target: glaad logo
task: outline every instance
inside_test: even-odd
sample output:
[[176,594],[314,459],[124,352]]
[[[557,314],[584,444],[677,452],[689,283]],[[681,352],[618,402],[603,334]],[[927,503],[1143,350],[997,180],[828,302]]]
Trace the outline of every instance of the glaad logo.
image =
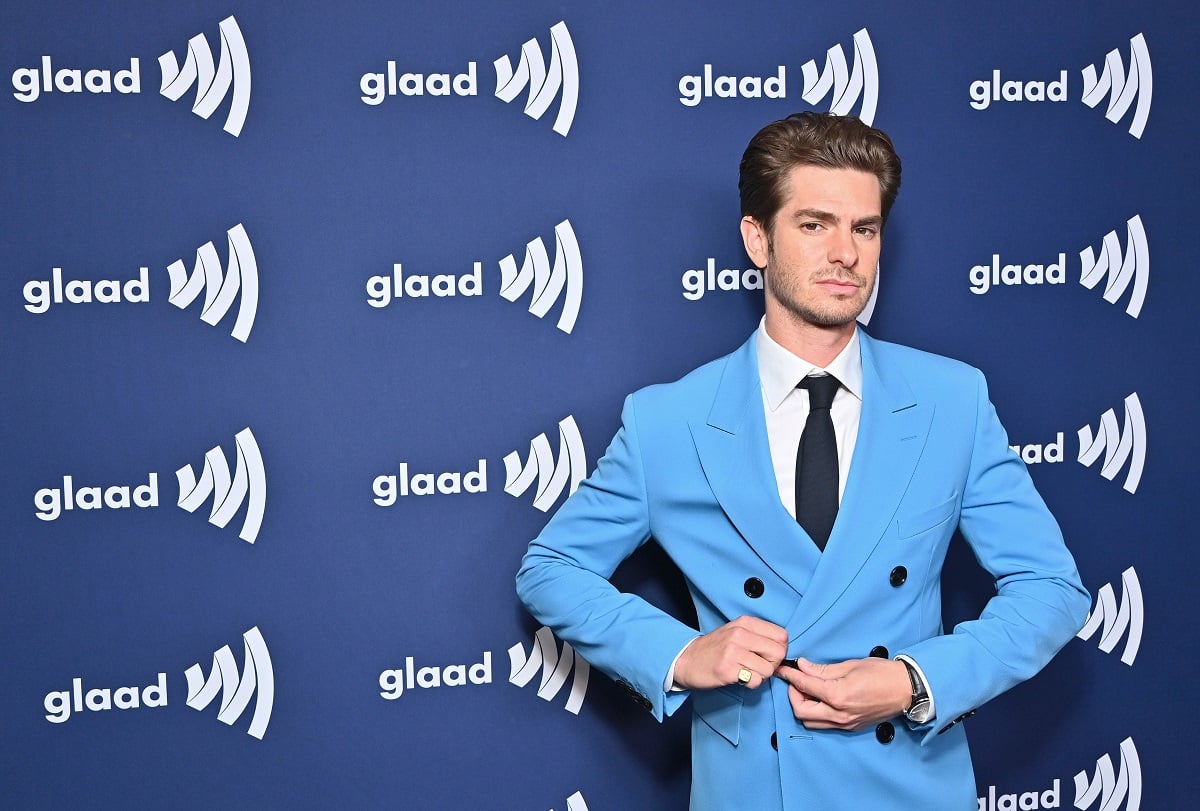
[[[499,261],[501,280],[499,295],[514,303],[532,287],[534,292],[527,311],[542,319],[560,299],[564,303],[556,326],[569,335],[575,326],[581,305],[583,285],[583,264],[578,242],[569,220],[563,220],[554,229],[556,245],[553,265],[541,237],[526,244],[524,261],[518,270],[514,254],[510,254]],[[387,307],[396,299],[474,297],[483,296],[483,261],[475,261],[471,272],[458,276],[451,274],[423,274],[405,273],[402,263],[394,263],[391,276],[379,275],[370,277],[366,284],[369,306],[377,309]]]
[[[189,276],[182,260],[174,261],[167,269],[170,280],[169,302],[185,310],[203,291],[205,298],[200,320],[215,327],[229,311],[240,294],[238,314],[230,335],[245,344],[253,327],[259,295],[257,264],[253,250],[243,225],[239,223],[228,231],[229,259],[227,268],[223,273],[217,251],[211,241],[198,248],[194,272]],[[150,299],[149,267],[142,266],[136,279],[65,279],[62,267],[53,267],[50,279],[32,279],[23,288],[26,311],[39,315],[48,312],[53,304],[77,304],[148,303]]]
[[1125,397],[1125,416],[1123,429],[1118,428],[1116,415],[1111,408],[1101,416],[1099,429],[1094,435],[1090,427],[1086,425],[1078,430],[1079,447],[1078,462],[1090,467],[1103,453],[1104,459],[1100,471],[1102,476],[1111,481],[1116,477],[1128,461],[1130,465],[1122,489],[1135,494],[1144,468],[1147,438],[1145,422],[1139,398],[1135,392]]
[[[1132,286],[1125,312],[1136,319],[1144,306],[1150,275],[1149,252],[1145,231],[1139,214],[1126,222],[1127,242],[1124,250],[1115,229],[1104,236],[1099,256],[1090,245],[1080,252],[1080,285],[1092,290],[1104,279],[1105,285],[1103,300],[1115,305]],[[1066,283],[1068,272],[1067,253],[1057,254],[1056,261],[1025,264],[1003,262],[999,254],[992,254],[991,263],[973,266],[969,272],[970,291],[977,295],[983,295],[997,287],[1060,285]]]
[[1136,319],[1142,308],[1147,291],[1150,272],[1148,243],[1140,215],[1136,215],[1127,221],[1126,231],[1127,235],[1126,249],[1123,253],[1116,230],[1110,231],[1104,238],[1098,259],[1090,246],[1079,254],[1082,262],[1080,284],[1092,290],[1101,280],[1106,279],[1103,299],[1111,304],[1116,304],[1132,283],[1133,288],[1125,312]]
[[548,512],[566,489],[568,494],[573,493],[586,474],[586,458],[581,437],[573,417],[569,415],[559,422],[559,456],[555,462],[546,433],[540,434],[531,441],[529,455],[523,466],[516,450],[503,457],[506,474],[505,492],[516,497],[521,497],[537,478],[537,483],[534,507],[544,512]]
[[[1128,461],[1129,467],[1123,488],[1131,493],[1135,493],[1143,471],[1146,453],[1146,426],[1136,391],[1125,398],[1125,421],[1123,430],[1118,427],[1115,413],[1110,409],[1102,415],[1099,429],[1094,435],[1089,425],[1078,429],[1079,449],[1077,459],[1082,465],[1090,467],[1103,453],[1104,459],[1100,472],[1108,480],[1113,480]],[[1027,464],[1060,463],[1064,460],[1064,433],[1059,431],[1053,441],[1043,444],[1012,445],[1011,449]]]
[[266,478],[261,454],[251,430],[247,427],[235,436],[237,452],[235,473],[231,479],[227,460],[219,445],[206,452],[202,474],[197,478],[190,464],[176,470],[179,487],[178,506],[190,512],[194,512],[212,495],[213,501],[208,523],[224,528],[243,505],[248,504],[239,537],[253,544],[260,530],[266,504]]
[[[1082,69],[1083,89],[1082,102],[1093,109],[1108,95],[1106,119],[1118,124],[1136,100],[1136,108],[1128,130],[1130,134],[1140,139],[1147,123],[1152,101],[1153,87],[1152,67],[1144,36],[1140,33],[1130,39],[1131,56],[1130,69],[1126,74],[1120,53],[1114,49],[1107,54],[1102,75],[1098,76],[1094,64]],[[1068,70],[1062,69],[1055,80],[1004,80],[1000,69],[994,69],[990,80],[976,80],[969,86],[970,106],[977,110],[985,110],[994,102],[1067,102],[1069,95]]]
[[513,70],[508,56],[504,55],[493,62],[497,79],[495,96],[509,104],[528,86],[529,92],[524,111],[526,115],[539,121],[561,89],[561,99],[553,130],[565,137],[569,133],[577,107],[579,84],[578,64],[572,39],[565,23],[561,21],[551,27],[551,65],[547,72],[541,50],[535,38],[523,43],[518,68]]
[[479,685],[492,684],[492,674],[491,651],[485,651],[480,662],[469,666],[465,664],[453,664],[440,667],[436,666],[424,666],[418,669],[413,656],[405,657],[405,668],[384,670],[379,677],[380,696],[387,700],[397,700],[407,688],[409,692],[418,687],[422,689],[463,686],[469,683]]
[[570,335],[577,319],[582,297],[583,273],[582,260],[577,240],[569,220],[564,220],[555,227],[555,259],[551,267],[548,255],[540,236],[527,244],[524,261],[519,271],[512,253],[499,261],[502,277],[500,296],[513,303],[533,285],[533,297],[527,311],[539,318],[544,318],[561,296],[564,302],[557,325],[560,330]]
[[1106,56],[1103,72],[1098,78],[1095,66],[1090,65],[1083,69],[1083,91],[1082,101],[1088,106],[1094,108],[1108,95],[1108,102],[1105,116],[1111,123],[1119,123],[1136,99],[1137,104],[1128,132],[1139,140],[1144,131],[1151,107],[1153,90],[1153,73],[1147,46],[1143,35],[1139,33],[1130,39],[1130,72],[1126,74],[1121,56],[1117,49],[1111,50]]
[[[256,699],[248,734],[261,740],[268,726],[273,705],[274,693],[273,671],[269,652],[259,629],[256,625],[243,634],[245,649],[245,665],[240,675],[230,649],[227,645],[215,652],[213,667],[206,681],[198,663],[185,671],[188,687],[187,706],[203,711],[221,692],[221,707],[217,719],[230,726],[243,714],[252,698]],[[168,703],[167,673],[159,672],[155,683],[142,687],[94,688],[84,691],[82,678],[73,678],[71,690],[50,691],[44,698],[45,719],[51,723],[60,724],[69,720],[73,712],[165,707]]]
[[238,314],[231,333],[234,338],[245,343],[252,329],[257,310],[259,289],[256,259],[244,226],[239,223],[227,231],[229,251],[228,266],[223,274],[215,246],[210,240],[197,250],[195,267],[190,277],[182,260],[175,261],[167,268],[171,285],[169,302],[184,310],[204,291],[205,298],[200,320],[214,327],[229,311],[241,292]]
[[[235,475],[230,477],[228,461],[218,445],[207,452],[202,475],[197,479],[190,464],[175,471],[180,487],[178,506],[192,513],[210,496],[214,497],[209,522],[224,528],[245,502],[248,506],[240,537],[250,543],[254,542],[260,529],[265,508],[266,490],[265,472],[260,452],[252,432],[247,428],[236,434],[237,458]],[[62,487],[39,489],[34,495],[35,516],[44,521],[56,521],[65,511],[111,509],[150,508],[159,506],[159,473],[150,472],[144,485],[93,485],[79,486],[71,475],[63,476]]]
[[590,675],[590,665],[565,641],[560,652],[555,637],[549,628],[543,627],[536,632],[534,641],[527,656],[521,644],[517,643],[508,649],[510,664],[509,683],[523,688],[540,672],[542,677],[536,694],[545,701],[552,701],[564,687],[573,667],[574,675],[564,709],[578,716],[584,700]]
[[1111,582],[1098,589],[1096,605],[1077,637],[1082,640],[1088,640],[1100,630],[1098,646],[1104,653],[1112,653],[1124,636],[1125,646],[1120,660],[1131,667],[1134,663],[1141,643],[1144,620],[1144,611],[1141,587],[1135,569],[1131,566],[1122,573],[1122,594],[1119,608]]
[[214,70],[212,51],[203,33],[189,39],[187,56],[181,68],[172,50],[159,57],[161,76],[160,94],[173,101],[178,101],[192,86],[196,85],[196,97],[191,110],[201,118],[208,119],[232,90],[231,104],[223,129],[235,137],[240,136],[248,111],[251,88],[251,76],[249,58],[243,36],[234,17],[230,16],[220,23],[221,49],[219,61]]
[[[528,97],[524,107],[525,115],[540,121],[557,96],[560,100],[553,130],[566,138],[570,130],[577,108],[579,88],[579,69],[573,42],[565,22],[561,21],[551,27],[551,56],[549,70],[536,39],[530,39],[522,45],[520,61],[515,71],[507,54],[494,61],[496,80],[495,97],[510,104],[528,87]],[[388,96],[477,96],[477,62],[469,61],[466,70],[451,77],[450,73],[400,72],[395,61],[388,61],[385,72],[363,74],[360,80],[361,101],[371,106],[380,105]]]
[[227,644],[213,654],[213,665],[206,679],[199,664],[194,664],[185,671],[188,687],[187,705],[199,711],[204,710],[221,693],[220,709],[216,719],[230,726],[239,719],[254,697],[255,705],[247,733],[261,741],[265,733],[273,710],[274,690],[273,668],[269,652],[259,629],[255,626],[243,634],[244,648],[244,667],[239,675],[231,648]]
[[[210,46],[202,33],[189,40],[187,58],[181,68],[171,50],[159,57],[162,95],[173,101],[179,100],[192,86],[196,85],[196,97],[192,111],[207,120],[232,91],[232,98],[224,129],[235,137],[240,135],[248,112],[251,84],[249,57],[242,34],[234,16],[220,22],[221,50],[219,62],[215,66]],[[37,101],[43,93],[106,93],[141,94],[140,58],[130,58],[129,68],[114,71],[107,69],[55,68],[51,55],[42,55],[40,68],[18,68],[12,75],[14,98],[29,103]]]
[[[569,415],[559,423],[560,442],[559,459],[555,461],[545,434],[540,434],[530,443],[531,453],[523,468],[518,454],[515,450],[504,457],[506,473],[505,491],[516,497],[522,496],[536,478],[538,483],[534,506],[545,513],[566,490],[572,493],[585,474],[586,457],[582,441],[573,417]],[[488,492],[488,465],[486,459],[480,458],[473,469],[465,471],[421,472],[411,471],[408,462],[399,462],[398,475],[379,475],[373,481],[374,504],[389,508],[401,497],[434,495],[479,494]]]
[[1074,778],[1076,799],[1074,804],[1077,809],[1090,809],[1099,800],[1096,811],[1118,811],[1124,802],[1124,811],[1139,811],[1142,790],[1142,777],[1139,757],[1132,738],[1128,736],[1120,745],[1120,773],[1114,769],[1111,758],[1107,753],[1097,760],[1097,765],[1092,780],[1088,779],[1086,770],[1079,772]]
[[[829,97],[829,112],[841,115],[851,114],[859,103],[858,117],[869,124],[873,123],[877,107],[879,82],[876,58],[868,31],[864,28],[854,34],[854,63],[849,67],[841,43],[827,49],[824,69],[819,71],[815,59],[804,63],[801,70],[804,84],[801,96],[807,103],[815,105]],[[775,75],[766,77],[752,76],[716,75],[712,64],[705,64],[701,74],[681,76],[678,84],[679,100],[684,106],[695,107],[707,98],[787,98],[787,66],[779,65]]]

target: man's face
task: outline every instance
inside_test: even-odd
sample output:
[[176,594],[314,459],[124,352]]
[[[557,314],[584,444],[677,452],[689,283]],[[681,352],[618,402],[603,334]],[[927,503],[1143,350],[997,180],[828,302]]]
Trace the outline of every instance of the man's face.
[[868,303],[875,283],[881,240],[881,195],[877,179],[872,173],[851,169],[834,169],[812,166],[796,166],[789,172],[784,203],[775,216],[770,237],[760,223],[746,216],[742,222],[742,232],[748,254],[757,266],[767,268],[764,275],[768,320],[775,316],[789,321],[796,326],[839,327],[852,324]]

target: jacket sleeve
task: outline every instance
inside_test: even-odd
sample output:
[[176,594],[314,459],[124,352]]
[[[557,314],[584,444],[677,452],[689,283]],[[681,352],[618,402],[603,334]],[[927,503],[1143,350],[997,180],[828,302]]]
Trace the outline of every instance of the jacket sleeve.
[[688,695],[687,691],[665,691],[663,682],[677,654],[699,633],[638,596],[618,591],[608,580],[618,565],[651,537],[650,511],[637,429],[635,394],[625,399],[621,427],[590,477],[572,494],[529,547],[516,578],[518,594],[532,615],[569,643],[593,666],[599,668],[632,693],[660,720],[680,706]]
[[931,722],[926,739],[950,726],[990,699],[1037,673],[1082,627],[1091,603],[1058,525],[1035,488],[1024,463],[1009,447],[1007,436],[990,401],[983,375],[977,372],[976,422],[958,529],[972,549],[980,565],[993,576],[997,592],[986,605],[979,618],[956,625],[952,633],[928,639],[901,651],[916,660],[926,675],[936,703],[937,718]]

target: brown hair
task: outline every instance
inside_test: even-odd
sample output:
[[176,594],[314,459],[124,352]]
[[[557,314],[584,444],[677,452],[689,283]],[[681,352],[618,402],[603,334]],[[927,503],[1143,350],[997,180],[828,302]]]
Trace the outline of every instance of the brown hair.
[[881,214],[885,221],[898,194],[901,180],[901,162],[888,135],[866,124],[856,117],[806,111],[769,124],[753,137],[745,151],[740,164],[739,186],[742,216],[751,216],[771,234],[774,216],[783,205],[788,174],[793,167],[807,165],[829,168],[862,170],[874,174],[878,179],[881,195]]

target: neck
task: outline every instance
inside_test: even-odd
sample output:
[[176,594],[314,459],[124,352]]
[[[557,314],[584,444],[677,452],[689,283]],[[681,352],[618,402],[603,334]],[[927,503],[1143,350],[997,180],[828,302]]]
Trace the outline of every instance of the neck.
[[772,318],[772,313],[768,309],[764,324],[767,334],[778,344],[802,359],[822,368],[827,367],[848,344],[856,329],[854,320],[848,324],[827,327],[778,317]]

